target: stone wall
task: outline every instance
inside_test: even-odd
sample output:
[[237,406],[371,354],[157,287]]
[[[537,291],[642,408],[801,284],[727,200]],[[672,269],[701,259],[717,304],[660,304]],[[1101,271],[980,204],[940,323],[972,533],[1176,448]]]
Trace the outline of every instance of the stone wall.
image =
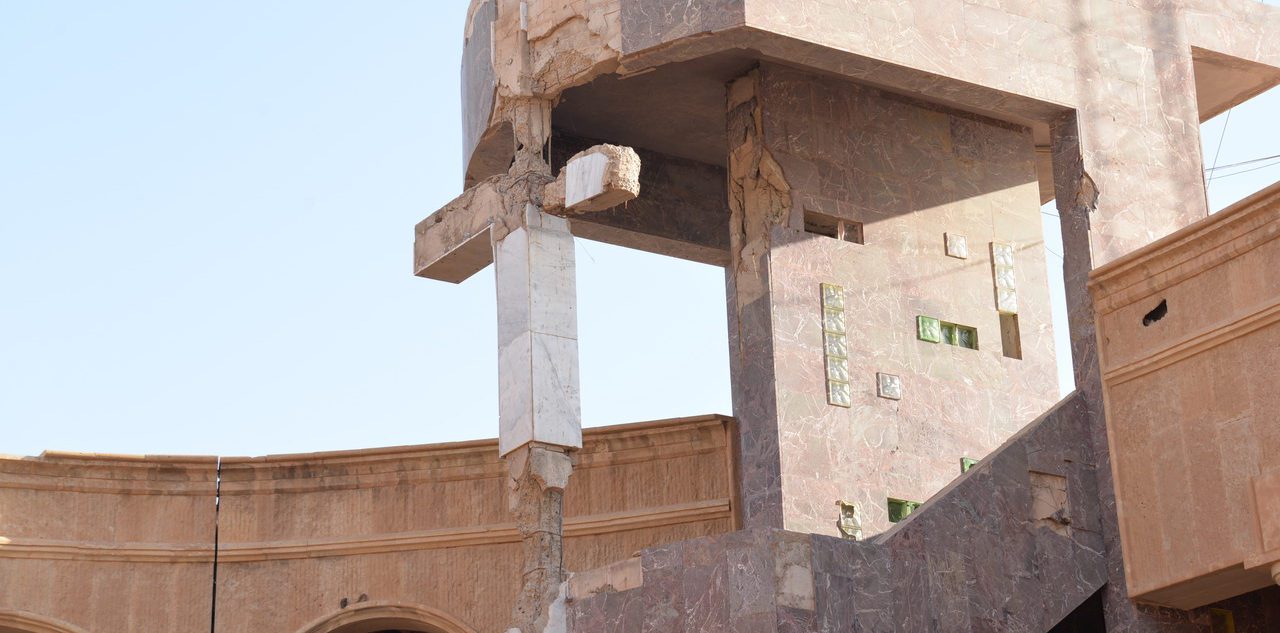
[[[762,419],[757,430],[744,410],[742,432],[778,434],[784,526],[788,530],[836,535],[837,499],[857,503],[867,536],[888,529],[887,498],[924,501],[960,475],[960,458],[982,458],[1056,401],[1058,394],[1033,139],[1028,129],[928,105],[854,83],[764,63],[759,78],[764,144],[791,189],[788,218],[770,231],[768,282],[775,359],[764,377],[741,372],[743,381],[776,380],[777,427]],[[821,283],[842,287],[851,406],[831,405],[827,392]],[[1021,359],[1004,355],[990,245],[999,242],[1013,247]],[[978,350],[917,339],[917,319],[920,315],[977,328]],[[864,244],[806,233],[806,213],[859,223]],[[877,374],[899,377],[900,400],[880,396]],[[967,257],[948,256],[944,236],[964,237]]]
[[1108,618],[1104,628],[1099,600],[1108,576],[1103,509],[1098,503],[1096,460],[1091,448],[1092,416],[1081,394],[1073,393],[1024,429],[904,521],[877,538],[861,542],[769,529],[747,530],[654,547],[641,552],[638,573],[632,572],[625,582],[609,583],[607,575],[593,575],[594,584],[570,580],[567,607],[568,628],[572,632],[805,633],[852,631],[912,633],[930,631],[1027,633],[1117,630],[1145,630],[1180,633],[1213,633],[1211,609],[1230,609],[1238,632],[1260,633],[1280,628],[1280,587],[1268,588],[1192,611],[1136,605],[1141,621]]
[[[304,631],[329,617],[371,609],[437,614],[431,623],[451,632],[502,630],[519,586],[520,540],[506,508],[506,471],[493,440],[454,444],[222,460],[217,626],[219,631]],[[212,597],[215,459],[48,454],[39,458],[0,458],[0,632],[19,612],[101,633],[208,630]],[[627,558],[646,546],[732,531],[728,419],[710,416],[588,430],[566,497],[566,565],[569,570],[589,569]]]
[[[1048,631],[1106,582],[1106,571],[1096,494],[1084,404],[1074,393],[905,520],[880,537],[862,542],[773,530],[745,531],[652,548],[642,553],[642,580],[637,588],[570,599],[572,631],[805,632],[834,631],[916,632],[921,631]],[[1059,481],[1066,494],[1055,501],[1037,484],[1047,478]],[[1049,507],[1065,498],[1061,507]]]

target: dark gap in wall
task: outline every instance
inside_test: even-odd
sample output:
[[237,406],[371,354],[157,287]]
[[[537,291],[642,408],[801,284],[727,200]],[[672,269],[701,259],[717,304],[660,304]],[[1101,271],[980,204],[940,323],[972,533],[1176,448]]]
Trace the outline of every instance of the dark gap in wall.
[[1160,303],[1143,317],[1142,322],[1143,326],[1149,326],[1165,317],[1168,311],[1167,301],[1162,299]]
[[804,231],[808,233],[860,244],[864,243],[863,227],[862,223],[838,218],[833,216],[811,211],[804,211]]
[[1050,633],[1103,633],[1107,630],[1104,617],[1102,594],[1105,589],[1100,589],[1082,603],[1070,614],[1050,630]]

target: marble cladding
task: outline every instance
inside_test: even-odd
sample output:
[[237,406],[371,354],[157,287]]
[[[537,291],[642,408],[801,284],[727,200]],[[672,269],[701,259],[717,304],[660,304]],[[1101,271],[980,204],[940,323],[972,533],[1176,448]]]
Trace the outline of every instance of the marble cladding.
[[529,205],[524,226],[513,230],[495,245],[495,285],[501,307],[498,320],[499,408],[499,450],[503,455],[532,441],[571,448],[581,448],[581,429],[573,239],[565,219],[547,214]]
[[1104,584],[1107,576],[1097,507],[1071,507],[1071,534],[1065,535],[1034,522],[1033,474],[1049,474],[1064,481],[1071,494],[1086,498],[1095,493],[1087,411],[1081,396],[1071,395],[887,533],[865,542],[769,529],[750,530],[651,548],[640,553],[644,579],[640,587],[570,603],[570,631],[685,631],[786,632],[1047,631]]
[[[886,498],[927,499],[954,479],[960,456],[984,456],[1055,401],[1057,387],[1032,140],[1029,130],[928,106],[869,88],[766,63],[760,69],[763,139],[790,186],[791,211],[786,223],[769,229],[768,291],[774,360],[740,371],[734,382],[773,384],[777,402],[776,421],[754,424],[747,412],[739,412],[742,434],[773,435],[779,444],[783,528],[836,536],[834,501],[843,498],[863,508],[863,528],[871,536],[889,528]],[[1024,360],[1006,359],[1000,351],[1000,320],[992,296],[991,266],[986,257],[948,258],[938,241],[945,232],[964,235],[972,241],[1017,244],[1022,265],[1014,272],[1026,299],[1022,312]],[[851,390],[850,408],[829,406],[829,392],[823,392],[827,340],[835,314],[824,309],[816,288],[825,283],[844,287],[841,313]],[[977,350],[917,341],[916,316],[929,315],[976,327],[981,341],[991,341]],[[865,245],[803,233],[803,211],[812,211],[863,224]],[[891,399],[877,374],[900,376],[900,399]]]
[[[539,76],[544,93],[553,96],[609,71],[624,75],[729,50],[755,50],[762,56],[971,109],[1048,125],[1074,110],[1084,136],[1083,167],[1106,197],[1093,222],[1091,237],[1098,262],[1103,263],[1205,215],[1200,152],[1192,48],[1211,52],[1231,62],[1268,72],[1280,65],[1280,46],[1272,34],[1280,25],[1280,10],[1251,0],[1199,0],[1183,2],[1104,0],[870,0],[855,3],[826,0],[532,0],[529,4],[532,47],[537,60],[580,58],[591,70],[574,67]],[[466,114],[488,121],[467,137],[494,136],[503,129],[503,80],[493,69],[510,67],[509,59],[483,58],[482,16],[489,3],[502,5],[498,15],[514,12],[512,0],[474,0],[468,42],[477,60],[464,68],[464,86],[476,86]],[[508,164],[468,150],[468,163]],[[498,44],[516,35],[500,18]],[[494,143],[489,149],[509,153],[510,143]],[[483,169],[468,169],[472,178],[488,176]],[[488,107],[496,88],[499,107]]]

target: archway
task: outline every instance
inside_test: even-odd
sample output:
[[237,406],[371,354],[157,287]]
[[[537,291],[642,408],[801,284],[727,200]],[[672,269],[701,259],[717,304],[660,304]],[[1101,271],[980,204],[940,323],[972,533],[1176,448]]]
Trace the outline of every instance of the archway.
[[0,633],[87,633],[85,630],[70,624],[23,611],[0,611]]
[[[437,610],[419,607],[382,603],[367,603],[345,609],[338,613],[314,622],[301,629],[298,633],[477,633],[474,629],[452,616]],[[6,633],[1,627],[0,633]]]

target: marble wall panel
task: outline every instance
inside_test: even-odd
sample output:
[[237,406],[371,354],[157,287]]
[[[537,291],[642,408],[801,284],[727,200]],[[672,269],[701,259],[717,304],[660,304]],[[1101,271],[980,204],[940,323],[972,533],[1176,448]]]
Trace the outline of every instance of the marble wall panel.
[[[814,534],[805,535],[775,530],[752,530],[645,551],[643,590],[651,595],[670,595],[675,574],[684,569],[686,587],[689,571],[704,588],[699,597],[723,585],[729,610],[722,616],[731,622],[735,614],[757,613],[762,604],[777,611],[775,630],[753,619],[740,630],[815,631],[1046,631],[1100,587],[1106,578],[1103,554],[1087,536],[1095,531],[1097,508],[1072,508],[1073,532],[1069,538],[1032,522],[1033,499],[1029,491],[1032,458],[1041,467],[1065,473],[1069,489],[1086,495],[1094,473],[1088,459],[1074,463],[1081,446],[1088,453],[1087,426],[1077,421],[1088,412],[1081,397],[1072,396],[1041,417],[894,529],[872,540],[858,542]],[[784,587],[811,587],[812,603],[782,597]],[[722,585],[705,569],[724,555],[729,567]],[[774,582],[779,597],[771,602],[760,590]],[[795,583],[795,574],[802,571],[809,576],[807,583]],[[670,599],[652,602],[678,610]],[[807,560],[796,566],[798,553]],[[690,548],[699,553],[690,561]]]
[[[764,139],[791,186],[792,220],[771,230],[769,281],[775,360],[758,379],[740,369],[748,380],[771,380],[776,387],[785,528],[836,536],[837,498],[858,503],[868,535],[888,528],[886,498],[924,500],[959,475],[959,458],[984,456],[1054,401],[1057,392],[1032,141],[1029,130],[932,107],[850,83],[835,81],[767,64],[761,70]],[[1020,295],[1028,308],[1023,316],[1024,361],[1003,357],[987,248],[960,259],[946,256],[945,233],[960,232],[977,245],[999,240],[1015,244]],[[819,288],[824,283],[843,285],[852,396],[849,408],[828,406],[825,397],[822,309]],[[978,328],[979,351],[916,340],[915,319],[922,314]],[[854,244],[802,232],[806,209],[863,223],[865,244]],[[900,376],[902,400],[877,397],[877,373]]]

